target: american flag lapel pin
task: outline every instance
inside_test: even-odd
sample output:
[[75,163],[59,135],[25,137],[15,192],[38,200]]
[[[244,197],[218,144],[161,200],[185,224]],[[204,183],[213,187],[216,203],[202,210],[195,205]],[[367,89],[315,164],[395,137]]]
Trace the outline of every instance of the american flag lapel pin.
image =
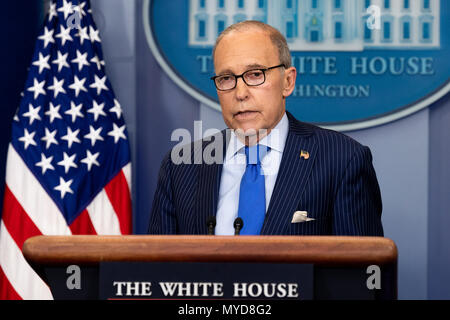
[[304,150],[301,150],[300,153],[300,158],[302,158],[306,160],[308,160],[310,156],[309,152]]

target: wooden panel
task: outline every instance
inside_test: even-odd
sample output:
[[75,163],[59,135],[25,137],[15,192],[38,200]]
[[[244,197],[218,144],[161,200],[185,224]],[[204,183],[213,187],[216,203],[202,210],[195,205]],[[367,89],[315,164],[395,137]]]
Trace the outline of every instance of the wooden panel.
[[270,262],[311,263],[329,265],[382,264],[397,263],[397,249],[395,243],[390,239],[379,237],[343,237],[319,236],[180,236],[130,235],[132,236],[39,236],[28,239],[23,246],[23,254],[30,263],[46,265],[77,264],[96,264],[102,261],[134,261],[219,262],[223,261],[236,262]]

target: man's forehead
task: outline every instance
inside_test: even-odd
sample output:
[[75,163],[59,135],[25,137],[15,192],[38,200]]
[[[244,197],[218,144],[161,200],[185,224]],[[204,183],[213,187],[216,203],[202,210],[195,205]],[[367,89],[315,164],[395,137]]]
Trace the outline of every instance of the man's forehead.
[[218,46],[219,48],[221,43],[226,42],[224,43],[240,41],[242,42],[245,41],[254,40],[268,42],[266,41],[271,41],[270,38],[270,33],[264,30],[256,28],[257,27],[250,27],[240,30],[234,30],[223,36],[223,37]]
[[225,73],[229,72],[233,73],[239,70],[246,70],[254,68],[266,68],[271,62],[271,60],[276,60],[278,56],[277,52],[271,41],[269,34],[261,30],[251,29],[253,30],[235,31],[226,35],[218,45],[214,57],[214,63],[216,72]]

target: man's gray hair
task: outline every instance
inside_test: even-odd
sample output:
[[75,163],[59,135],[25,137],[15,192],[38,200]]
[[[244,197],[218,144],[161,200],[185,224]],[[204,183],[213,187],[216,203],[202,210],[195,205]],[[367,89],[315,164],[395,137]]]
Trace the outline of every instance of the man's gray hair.
[[289,48],[285,37],[275,28],[269,25],[259,21],[253,20],[247,20],[231,25],[222,32],[216,40],[215,45],[213,49],[213,57],[214,59],[216,49],[221,40],[227,35],[235,31],[244,31],[249,30],[253,28],[258,29],[268,34],[273,44],[278,50],[280,63],[284,65],[288,69],[291,65],[291,56]]

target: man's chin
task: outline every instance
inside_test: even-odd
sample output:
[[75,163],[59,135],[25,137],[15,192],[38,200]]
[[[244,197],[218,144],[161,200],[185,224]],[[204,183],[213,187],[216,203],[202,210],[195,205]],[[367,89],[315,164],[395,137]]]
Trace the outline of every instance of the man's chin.
[[251,145],[255,144],[256,143],[268,134],[268,130],[266,129],[261,128],[257,127],[245,127],[241,128],[233,129],[237,137],[246,144]]
[[236,135],[244,137],[249,137],[258,135],[260,129],[254,128],[255,127],[251,127],[249,128],[239,128],[235,129],[235,131]]

